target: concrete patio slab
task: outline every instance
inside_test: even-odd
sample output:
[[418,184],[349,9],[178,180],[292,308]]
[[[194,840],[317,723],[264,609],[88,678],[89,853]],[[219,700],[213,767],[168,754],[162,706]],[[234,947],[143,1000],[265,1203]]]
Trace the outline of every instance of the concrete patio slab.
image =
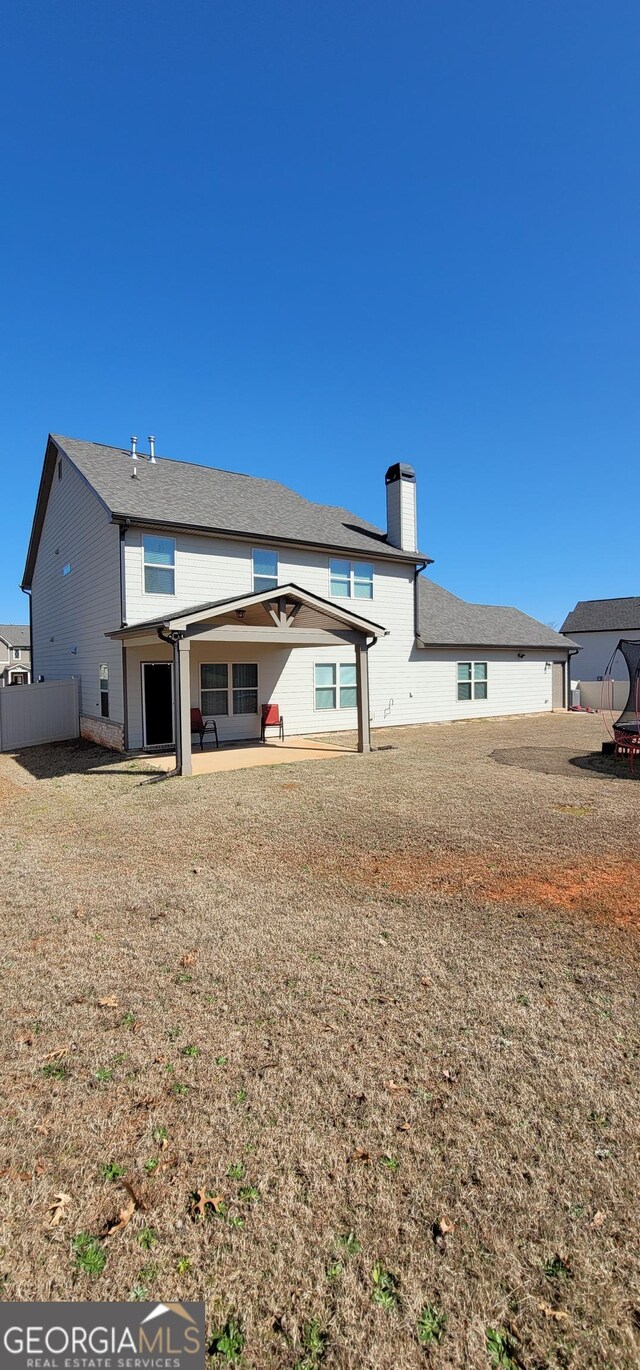
[[[338,756],[354,755],[358,749],[303,737],[295,737],[284,741],[274,740],[265,743],[253,742],[207,749],[202,752],[196,749],[192,753],[192,774],[205,774],[249,768],[256,766],[284,764],[302,761],[319,761]],[[175,769],[176,761],[174,753],[159,755],[146,755],[149,765],[162,771],[169,772]]]

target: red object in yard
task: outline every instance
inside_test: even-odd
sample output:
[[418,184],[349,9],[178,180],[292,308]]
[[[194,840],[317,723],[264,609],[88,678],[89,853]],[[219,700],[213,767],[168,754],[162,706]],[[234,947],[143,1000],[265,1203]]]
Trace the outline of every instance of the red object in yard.
[[261,741],[265,743],[265,731],[267,727],[278,727],[280,740],[284,740],[284,721],[280,713],[278,704],[272,703],[261,705]]
[[196,707],[192,707],[190,711],[191,723],[191,730],[192,734],[197,732],[199,736],[201,750],[204,750],[204,743],[205,735],[209,729],[215,739],[217,749],[219,746],[217,727],[216,721],[212,719],[204,721],[200,708]]

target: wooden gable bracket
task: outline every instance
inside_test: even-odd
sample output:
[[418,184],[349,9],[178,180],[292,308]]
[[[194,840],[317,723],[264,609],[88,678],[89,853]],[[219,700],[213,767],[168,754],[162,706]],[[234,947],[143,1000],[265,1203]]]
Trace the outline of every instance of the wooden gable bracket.
[[264,606],[276,627],[281,630],[285,630],[291,627],[302,606],[299,602],[289,606],[285,597],[281,595],[276,602],[272,601],[266,601]]

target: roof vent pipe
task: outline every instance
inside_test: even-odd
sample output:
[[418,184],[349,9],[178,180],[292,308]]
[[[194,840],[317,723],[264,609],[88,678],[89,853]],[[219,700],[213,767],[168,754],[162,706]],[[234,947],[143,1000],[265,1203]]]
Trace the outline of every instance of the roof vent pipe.
[[149,459],[151,463],[156,463],[155,450],[155,438],[153,435],[149,435],[148,439],[149,445]]
[[137,436],[132,436],[130,442],[131,440],[131,445],[130,456],[132,459],[137,460],[138,456],[136,449],[137,445]]

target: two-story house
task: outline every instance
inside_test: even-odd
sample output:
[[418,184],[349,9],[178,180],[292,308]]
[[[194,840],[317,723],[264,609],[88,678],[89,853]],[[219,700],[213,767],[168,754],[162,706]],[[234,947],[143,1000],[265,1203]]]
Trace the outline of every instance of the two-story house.
[[0,686],[29,684],[31,677],[30,632],[28,625],[0,624]]
[[120,750],[175,748],[179,769],[188,773],[191,762],[190,707],[215,720],[221,741],[258,737],[262,704],[278,702],[289,734],[357,729],[361,751],[370,748],[370,728],[542,711],[567,704],[567,659],[573,643],[515,609],[470,604],[446,592],[422,575],[430,559],[417,549],[415,472],[408,465],[394,464],[386,473],[386,529],[377,528],[340,507],[314,504],[275,481],[168,459],[131,450],[51,436],[47,445],[23,583],[32,598],[33,674],[46,679],[76,676],[80,681],[81,735]]

